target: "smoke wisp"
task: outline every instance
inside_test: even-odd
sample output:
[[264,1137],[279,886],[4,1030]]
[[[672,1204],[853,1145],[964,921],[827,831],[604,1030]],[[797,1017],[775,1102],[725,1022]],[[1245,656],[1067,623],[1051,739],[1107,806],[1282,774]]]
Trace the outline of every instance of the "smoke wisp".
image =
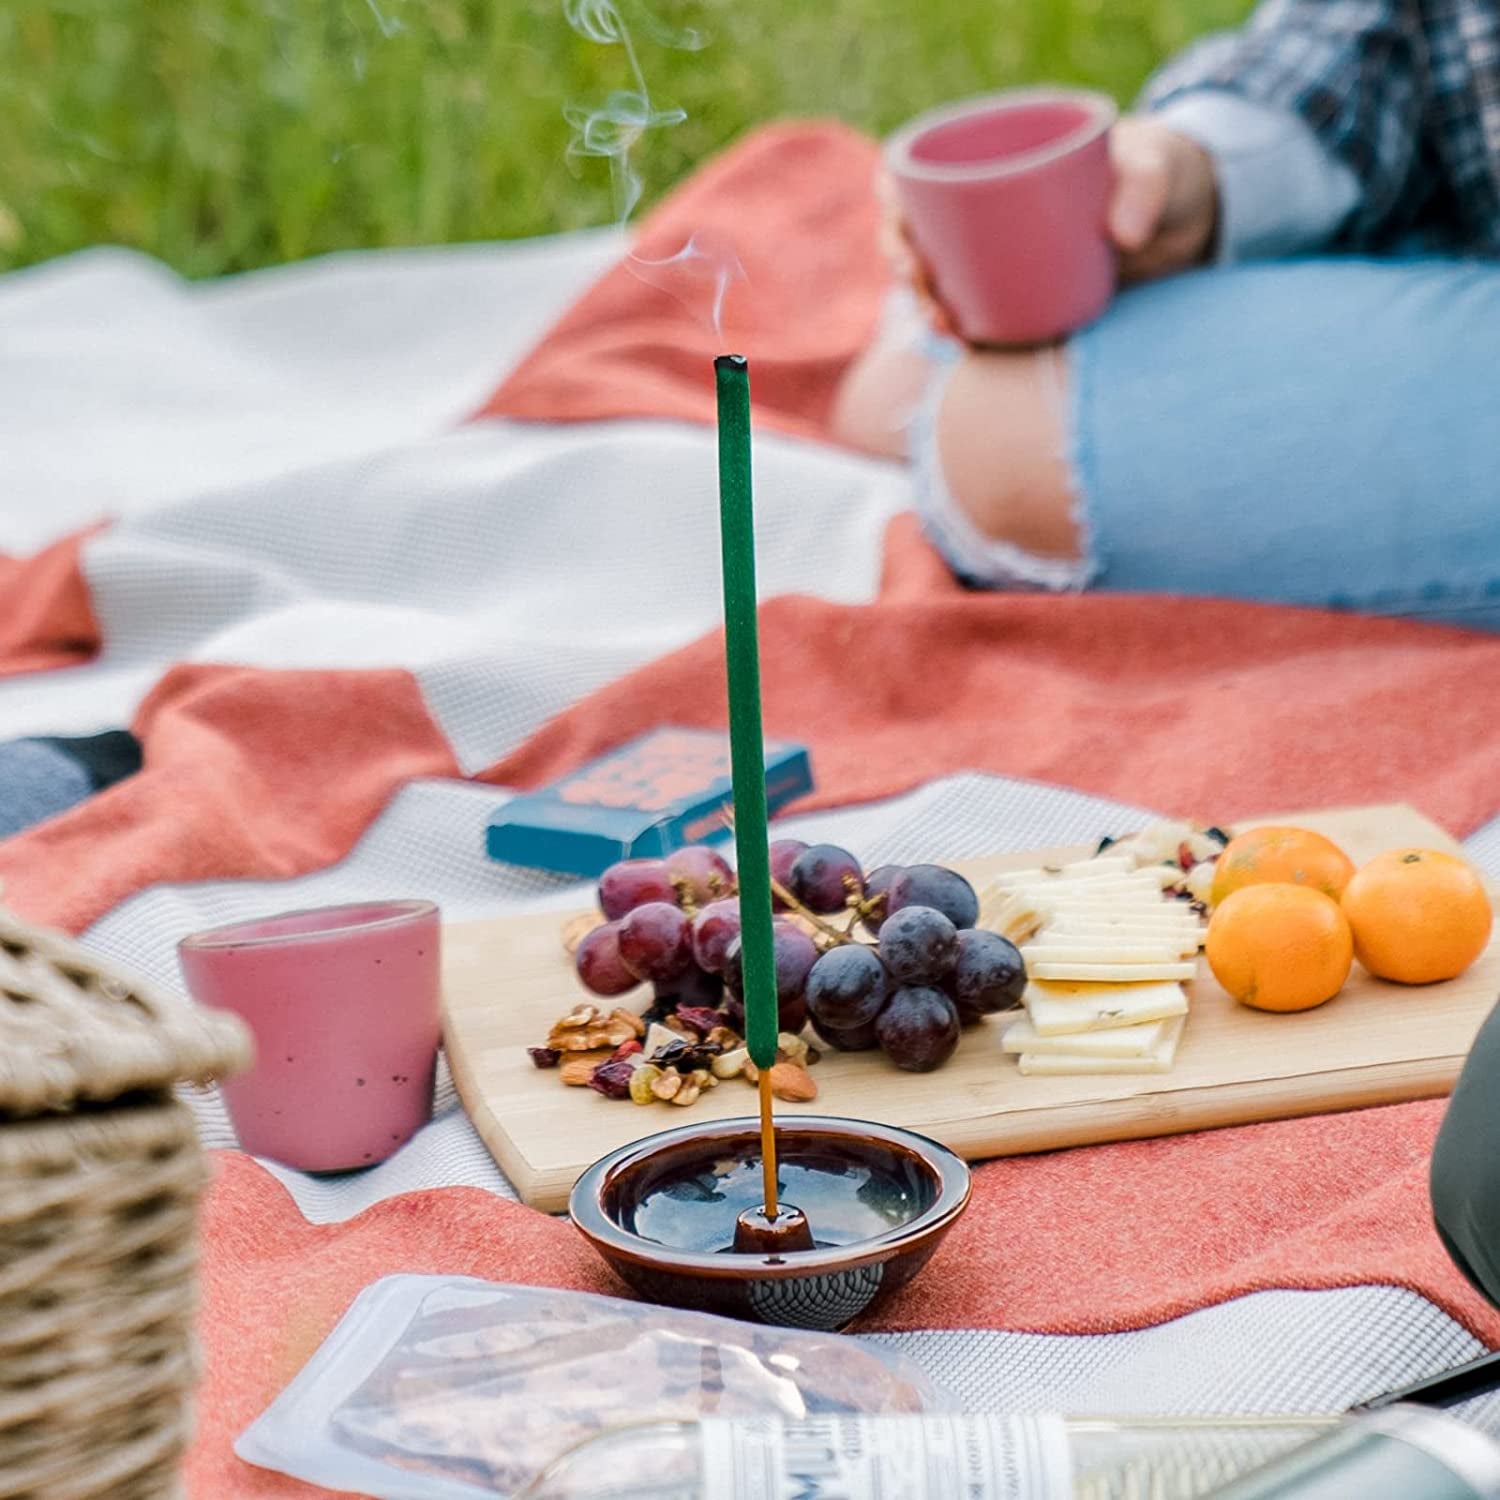
[[[598,105],[570,104],[563,111],[572,131],[568,159],[595,158],[609,162],[616,223],[625,226],[644,193],[635,153],[647,133],[676,126],[688,118],[683,109],[654,102],[648,87],[635,37],[620,7],[628,3],[633,27],[656,44],[694,52],[706,46],[706,37],[696,29],[668,27],[645,7],[625,0],[564,0],[563,7],[569,26],[592,42],[622,48],[631,86],[613,91]],[[705,300],[715,334],[722,334],[724,305],[732,284],[747,278],[734,249],[709,233],[697,233],[674,255],[651,259],[632,252],[625,262],[636,275],[693,309]]]

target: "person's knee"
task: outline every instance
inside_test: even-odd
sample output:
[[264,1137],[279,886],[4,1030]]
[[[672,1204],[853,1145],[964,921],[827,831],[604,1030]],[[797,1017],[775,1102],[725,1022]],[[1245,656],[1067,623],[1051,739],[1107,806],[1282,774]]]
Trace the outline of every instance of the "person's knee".
[[907,457],[909,423],[934,372],[931,362],[915,349],[877,346],[868,351],[850,368],[840,385],[830,415],[830,427],[835,440],[875,456],[898,459]]
[[1066,367],[1059,351],[968,353],[954,370],[947,384],[937,416],[937,448],[948,493],[982,534],[1040,556],[1073,559],[1082,555],[1082,540],[1074,514],[1064,426]]

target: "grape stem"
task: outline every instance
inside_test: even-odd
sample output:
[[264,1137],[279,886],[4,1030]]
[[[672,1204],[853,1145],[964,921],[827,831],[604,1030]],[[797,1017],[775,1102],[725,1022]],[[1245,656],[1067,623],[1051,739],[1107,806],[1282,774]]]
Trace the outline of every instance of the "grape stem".
[[[857,901],[852,908],[849,926],[843,930],[838,929],[801,903],[786,887],[773,876],[770,883],[774,896],[791,911],[810,923],[824,936],[838,946],[859,942],[853,934],[854,928],[865,913],[866,903]],[[727,827],[733,832],[735,825],[734,812],[732,806],[724,808],[721,815]]]
[[807,921],[835,946],[854,944],[860,944],[861,940],[854,935],[854,928],[865,913],[866,903],[858,902],[850,910],[849,925],[844,929],[838,928],[807,907],[783,885],[773,877],[771,882],[773,895],[795,914]]

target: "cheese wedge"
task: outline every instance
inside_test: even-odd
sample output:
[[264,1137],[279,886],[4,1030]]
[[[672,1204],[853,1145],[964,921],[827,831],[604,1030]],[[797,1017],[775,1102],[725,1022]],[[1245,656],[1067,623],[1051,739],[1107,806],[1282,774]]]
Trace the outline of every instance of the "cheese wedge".
[[1036,979],[1120,983],[1166,980],[1180,981],[1195,978],[1196,964],[1184,961],[1156,963],[1096,963],[1046,960],[1028,964],[1028,973]]
[[1174,963],[1180,961],[1181,955],[1174,943],[1112,939],[1100,940],[1053,938],[1045,931],[1038,939],[1021,947],[1020,951],[1029,968],[1035,962],[1116,963]]
[[1019,1057],[1019,1069],[1022,1074],[1054,1076],[1122,1074],[1159,1074],[1168,1072],[1172,1069],[1186,1018],[1178,1018],[1166,1023],[1161,1037],[1151,1051],[1141,1056],[1069,1056],[1058,1054],[1023,1053]]
[[1047,1036],[1038,1033],[1030,1020],[1024,1018],[1013,1023],[1004,1033],[1001,1046],[1006,1053],[1038,1055],[1140,1057],[1152,1051],[1170,1021],[1159,1021],[1086,1032]]
[[1142,1024],[1187,1014],[1187,999],[1179,983],[1107,983],[1051,982],[1034,975],[1022,998],[1031,1024],[1040,1036],[1059,1036]]

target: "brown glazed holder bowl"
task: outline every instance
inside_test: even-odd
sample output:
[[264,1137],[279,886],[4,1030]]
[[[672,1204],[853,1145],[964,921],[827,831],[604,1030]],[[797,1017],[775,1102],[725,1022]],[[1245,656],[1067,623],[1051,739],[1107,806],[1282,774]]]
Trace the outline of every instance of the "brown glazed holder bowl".
[[[759,1120],[743,1118],[689,1125],[646,1138],[613,1152],[588,1168],[573,1187],[569,1211],[574,1224],[621,1278],[650,1301],[766,1323],[820,1330],[840,1329],[917,1275],[967,1205],[972,1181],[966,1163],[946,1148],[918,1134],[871,1122],[820,1116],[790,1116],[777,1119],[778,1163],[785,1201],[804,1209],[820,1247],[778,1255],[736,1253],[729,1248],[738,1211],[761,1203]],[[847,1242],[824,1245],[835,1233]]]

